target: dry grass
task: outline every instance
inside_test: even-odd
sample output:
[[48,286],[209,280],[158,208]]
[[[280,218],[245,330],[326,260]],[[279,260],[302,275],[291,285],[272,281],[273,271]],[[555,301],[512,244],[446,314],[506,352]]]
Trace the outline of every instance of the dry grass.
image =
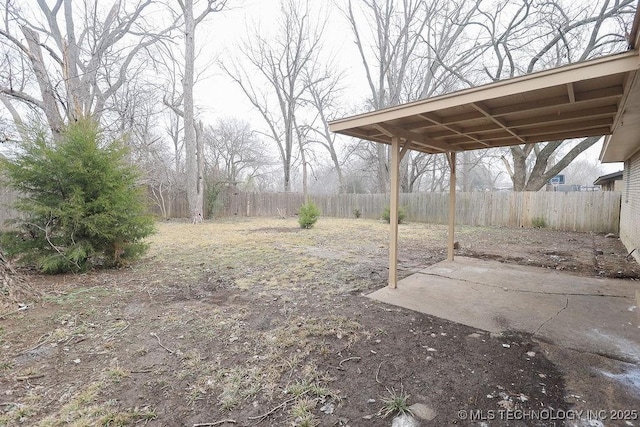
[[[0,414],[0,425],[28,424],[44,426],[73,425],[129,425],[154,418],[156,413],[147,406],[122,409],[113,397],[113,391],[131,381],[130,367],[118,361],[117,353],[128,352],[132,360],[142,360],[165,350],[178,359],[178,369],[172,373],[157,369],[141,369],[151,375],[150,386],[168,393],[174,386],[165,375],[185,384],[182,397],[187,405],[212,404],[227,412],[259,397],[269,402],[293,400],[283,407],[291,425],[314,426],[319,421],[314,414],[319,404],[329,398],[339,399],[340,393],[334,386],[335,379],[320,371],[312,360],[336,350],[332,345],[345,349],[354,343],[372,336],[360,324],[343,315],[329,313],[319,316],[301,315],[298,306],[300,294],[311,292],[320,305],[337,295],[371,286],[370,272],[381,268],[379,261],[388,251],[388,225],[377,221],[321,218],[313,229],[302,230],[295,219],[248,219],[239,218],[194,225],[182,222],[158,223],[158,233],[150,238],[150,253],[123,275],[106,271],[64,278],[62,286],[45,296],[44,301],[56,309],[43,325],[25,325],[23,333],[40,328],[40,338],[30,346],[48,352],[59,347],[69,348],[80,342],[91,342],[93,353],[112,355],[115,362],[86,376],[82,385],[59,392],[57,409],[43,413],[48,398],[43,390],[32,390],[27,397],[13,405],[7,405]],[[279,323],[264,331],[249,329],[253,307],[238,300],[230,310],[225,304],[202,305],[200,293],[207,289],[257,293],[262,298],[277,298],[281,307],[276,314]],[[150,326],[137,337],[155,335],[147,341],[122,341],[136,326],[137,319],[118,315],[134,294],[137,300],[141,295],[166,301]],[[410,242],[442,235],[441,227],[406,224],[400,227],[401,239]],[[16,367],[9,358],[0,358],[0,370],[13,376],[29,377],[41,375],[37,365]],[[246,359],[229,364],[226,359],[237,352],[247,354]],[[7,339],[5,331],[0,329],[0,345]]]
[[[205,409],[225,417],[261,405],[257,420],[274,407],[288,425],[315,426],[324,415],[319,410],[327,402],[341,402],[340,382],[332,376],[350,350],[372,339],[388,339],[388,333],[378,327],[367,330],[361,318],[350,316],[347,300],[351,294],[385,284],[389,225],[373,220],[321,218],[313,229],[302,230],[295,219],[251,219],[237,218],[194,225],[184,222],[159,222],[158,233],[150,238],[150,252],[139,263],[120,271],[98,271],[83,275],[41,279],[51,289],[44,299],[45,309],[39,319],[29,311],[15,316],[12,331],[0,325],[0,375],[9,378],[39,376],[48,387],[32,387],[16,380],[5,382],[15,394],[9,398],[12,404],[0,407],[0,426],[139,425],[158,416],[160,425],[165,425],[160,414],[167,403],[196,412]],[[400,225],[400,258],[403,263],[423,266],[444,256],[446,245],[446,227],[412,223]],[[391,412],[404,409],[403,395],[390,394],[384,405]],[[460,239],[471,241],[486,230],[461,227],[457,232]],[[512,233],[489,230],[507,240]]]
[[[357,220],[345,219],[321,218],[312,230],[300,230],[295,218],[285,219],[240,219],[209,222],[193,227],[180,222],[167,222],[158,224],[158,234],[150,238],[151,249],[147,258],[136,269],[146,272],[151,285],[166,283],[167,277],[179,284],[197,281],[213,273],[232,280],[242,289],[251,289],[259,286],[271,290],[295,289],[308,284],[326,286],[328,291],[342,292],[346,288],[356,288],[362,285],[353,267],[366,265],[379,268],[379,260],[385,258],[388,250],[388,225],[378,221],[362,219]],[[440,242],[441,248],[446,248],[446,231],[445,227],[420,224],[403,224],[400,228],[400,240],[406,245],[428,241]],[[159,265],[164,266],[161,277],[156,271]]]
[[58,406],[52,413],[34,424],[29,418],[36,415],[43,403],[43,396],[32,393],[26,403],[18,403],[8,407],[7,411],[0,416],[0,425],[11,425],[15,423],[45,427],[78,426],[119,426],[132,425],[138,422],[155,419],[156,415],[155,411],[148,407],[123,409],[119,408],[115,401],[101,397],[112,386],[128,375],[125,371],[118,367],[114,367],[103,372],[98,379],[82,387],[76,392],[69,391],[60,398],[62,405]]

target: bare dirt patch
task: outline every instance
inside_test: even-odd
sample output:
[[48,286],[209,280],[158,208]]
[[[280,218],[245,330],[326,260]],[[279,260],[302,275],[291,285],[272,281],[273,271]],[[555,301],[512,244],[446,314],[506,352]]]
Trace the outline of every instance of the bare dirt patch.
[[[151,239],[151,252],[135,266],[117,271],[98,271],[76,276],[30,276],[31,283],[45,294],[40,304],[0,319],[0,426],[117,425],[193,426],[200,424],[261,426],[306,425],[389,426],[392,416],[383,417],[394,397],[407,397],[408,404],[423,403],[436,412],[435,418],[422,425],[478,425],[459,417],[459,411],[475,409],[567,409],[572,405],[565,392],[564,378],[536,343],[519,333],[496,336],[448,321],[370,301],[363,294],[387,284],[388,225],[374,221],[321,219],[312,230],[300,230],[294,219],[234,219],[195,225],[177,222],[158,224],[159,233]],[[619,240],[591,234],[518,229],[461,227],[458,231],[459,253],[570,271],[574,274],[639,278],[640,268],[627,260]],[[446,227],[424,224],[407,224],[400,227],[400,268],[403,275],[445,259]],[[537,425],[515,421],[508,425]]]

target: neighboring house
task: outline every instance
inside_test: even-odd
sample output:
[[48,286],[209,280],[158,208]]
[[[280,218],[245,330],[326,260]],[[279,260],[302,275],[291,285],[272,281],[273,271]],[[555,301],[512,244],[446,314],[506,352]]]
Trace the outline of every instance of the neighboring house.
[[594,182],[594,185],[599,185],[602,191],[612,191],[623,192],[623,171],[618,171],[613,173],[612,173],[598,177]]
[[599,189],[593,186],[589,186],[577,184],[547,184],[545,188],[546,191],[557,192],[577,192],[596,191]]

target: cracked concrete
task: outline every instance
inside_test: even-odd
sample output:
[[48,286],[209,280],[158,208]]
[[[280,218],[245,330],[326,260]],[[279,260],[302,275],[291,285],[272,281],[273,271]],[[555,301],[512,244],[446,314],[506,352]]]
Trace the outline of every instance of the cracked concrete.
[[596,354],[634,363],[640,363],[640,313],[632,308],[637,305],[636,294],[640,289],[640,282],[626,280],[583,277],[535,267],[515,265],[458,256],[454,262],[444,261],[424,269],[400,281],[396,290],[384,288],[368,295],[374,299],[443,318],[492,332],[515,330],[531,333],[539,340],[574,350]]
[[569,305],[569,298],[567,298],[566,301],[565,306],[561,309],[553,316],[548,319],[542,324],[534,331],[533,336],[535,336],[546,324],[559,316],[561,312],[567,309]]
[[640,281],[583,277],[547,269],[460,257],[453,262],[444,261],[422,270],[400,281],[397,289],[383,288],[369,295],[374,299],[492,332],[515,330],[527,332],[540,344],[547,358],[557,365],[563,374],[567,393],[566,398],[575,410],[589,410],[594,408],[611,409],[635,409],[640,403],[640,291]]

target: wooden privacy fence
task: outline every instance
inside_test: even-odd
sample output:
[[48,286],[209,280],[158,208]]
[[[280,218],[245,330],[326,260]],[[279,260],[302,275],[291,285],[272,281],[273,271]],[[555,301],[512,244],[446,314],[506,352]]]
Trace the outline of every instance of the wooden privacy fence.
[[[618,232],[620,211],[621,195],[617,192],[602,191],[598,192],[488,192],[458,193],[456,197],[456,222],[461,225],[531,227],[533,218],[543,218],[549,228],[569,231]],[[295,215],[305,199],[300,193],[254,193],[236,192],[230,190],[221,194],[214,214],[226,216],[247,216],[270,217]],[[378,219],[389,202],[389,194],[335,194],[331,195],[310,195],[311,199],[319,206],[323,216],[345,218],[353,218],[356,208],[363,218]],[[447,224],[448,193],[411,193],[400,195],[400,204],[405,208],[407,221]],[[18,195],[12,191],[2,187],[0,191],[0,230],[5,220],[15,217],[17,213],[10,207]],[[188,217],[186,198],[182,197],[166,197],[171,203],[169,211],[171,217]],[[162,217],[162,211],[155,206],[150,209],[154,213]]]
[[[456,223],[477,226],[498,226],[531,227],[533,218],[543,218],[549,228],[569,231],[618,232],[621,196],[619,192],[485,192],[457,193],[456,198]],[[261,216],[265,217],[296,214],[305,199],[301,193],[255,193],[231,192],[226,194],[221,214],[225,216]],[[317,204],[324,216],[345,218],[354,217],[354,210],[358,210],[363,218],[379,219],[382,211],[389,203],[389,194],[340,194],[338,195],[311,195],[310,199]],[[400,205],[404,207],[407,221],[446,224],[448,211],[448,193],[411,193],[400,195]]]

